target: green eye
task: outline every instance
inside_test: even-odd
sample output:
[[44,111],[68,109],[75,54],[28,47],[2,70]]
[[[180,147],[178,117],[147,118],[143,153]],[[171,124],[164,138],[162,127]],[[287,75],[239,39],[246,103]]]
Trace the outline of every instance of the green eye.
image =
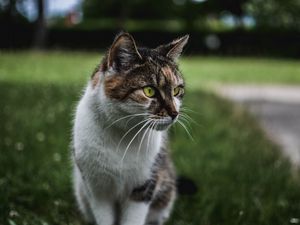
[[182,88],[181,87],[177,87],[173,89],[173,96],[177,96],[178,95],[182,92]]
[[148,97],[153,97],[155,95],[155,91],[154,88],[148,86],[143,88],[144,94]]

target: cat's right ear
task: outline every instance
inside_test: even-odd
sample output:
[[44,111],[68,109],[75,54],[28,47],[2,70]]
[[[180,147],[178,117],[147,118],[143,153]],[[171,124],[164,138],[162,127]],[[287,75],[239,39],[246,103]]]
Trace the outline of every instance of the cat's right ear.
[[118,35],[117,35],[112,45],[109,50],[107,55],[106,62],[107,69],[112,68],[117,71],[123,71],[129,69],[132,65],[137,63],[141,61],[142,57],[138,51],[134,40],[132,36],[128,33],[122,33]]
[[156,48],[157,51],[161,54],[175,61],[177,61],[183,50],[183,49],[187,43],[189,38],[189,35],[185,35],[185,36],[176,39],[169,43],[165,45],[162,45]]

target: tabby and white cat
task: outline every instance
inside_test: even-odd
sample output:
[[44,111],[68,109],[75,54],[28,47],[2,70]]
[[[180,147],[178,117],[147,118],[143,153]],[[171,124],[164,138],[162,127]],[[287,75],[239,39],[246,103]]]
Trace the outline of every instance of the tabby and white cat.
[[86,221],[102,225],[126,225],[163,224],[169,216],[176,196],[175,172],[169,154],[167,143],[167,129],[178,119],[182,98],[184,94],[184,81],[176,62],[188,40],[188,35],[177,39],[168,44],[153,49],[137,47],[133,38],[129,33],[121,33],[116,38],[105,57],[93,74],[79,103],[76,112],[73,136],[74,186],[76,198],[80,209]]

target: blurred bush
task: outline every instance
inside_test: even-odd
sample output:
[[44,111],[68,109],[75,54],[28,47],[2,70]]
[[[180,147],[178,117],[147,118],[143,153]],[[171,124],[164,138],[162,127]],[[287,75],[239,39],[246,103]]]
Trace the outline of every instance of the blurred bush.
[[[298,0],[288,0],[284,1],[276,0],[166,0],[162,1],[156,0],[104,0],[100,1],[92,0],[78,1],[78,5],[63,16],[47,15],[46,0],[7,0],[0,2],[0,30],[4,35],[0,35],[0,48],[26,48],[33,47],[84,49],[106,49],[111,42],[115,34],[121,30],[126,30],[136,35],[138,40],[143,40],[143,43],[152,46],[186,33],[191,33],[191,42],[187,51],[192,54],[247,55],[262,55],[300,57],[300,46],[299,42],[300,34],[300,4]],[[36,18],[29,20],[27,2],[34,2]]]

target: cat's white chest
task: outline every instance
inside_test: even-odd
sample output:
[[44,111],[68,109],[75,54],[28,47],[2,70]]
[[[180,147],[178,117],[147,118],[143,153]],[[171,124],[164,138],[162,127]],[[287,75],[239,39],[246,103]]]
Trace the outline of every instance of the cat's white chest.
[[159,150],[159,145],[155,143],[151,143],[151,151],[141,151],[138,155],[137,150],[138,146],[137,143],[127,150],[127,153],[124,158],[124,152],[126,149],[120,149],[117,154],[114,146],[95,146],[90,149],[86,149],[85,153],[86,160],[89,164],[83,169],[96,176],[92,181],[101,191],[107,192],[107,191],[116,196],[121,196],[126,195],[136,187],[144,184],[146,180],[150,179],[152,166],[155,160],[155,156]]
[[117,149],[115,145],[99,146],[100,156],[98,161],[101,166],[107,174],[102,174],[105,176],[112,176],[112,179],[114,179],[114,183],[122,189],[130,189],[142,184],[148,179],[150,178],[152,166],[154,162],[156,154],[158,153],[160,147],[161,138],[161,134],[156,134],[150,144],[146,138],[142,144],[138,139],[132,143],[129,148],[126,144],[122,145]]
[[125,139],[120,143],[120,135],[118,136],[116,131],[111,131],[109,132],[101,126],[101,120],[96,122],[94,121],[95,117],[84,102],[79,104],[75,120],[74,138],[75,154],[85,161],[81,166],[80,171],[84,170],[91,177],[90,181],[96,186],[105,191],[109,190],[118,194],[120,194],[135,187],[143,184],[146,180],[150,178],[152,166],[154,162],[156,154],[158,153],[161,146],[162,138],[162,132],[152,132],[151,139],[149,135],[145,135],[143,140],[143,133],[133,139]]

